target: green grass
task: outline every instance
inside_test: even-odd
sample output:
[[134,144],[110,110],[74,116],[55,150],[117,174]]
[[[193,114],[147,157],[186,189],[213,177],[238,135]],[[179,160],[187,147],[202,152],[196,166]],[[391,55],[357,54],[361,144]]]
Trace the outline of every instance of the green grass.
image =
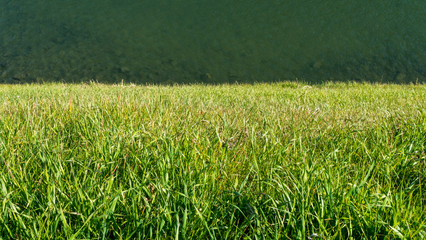
[[426,85],[385,85],[330,83],[310,87],[292,81],[274,84],[203,86],[148,86],[85,84],[75,85],[54,84],[46,85],[2,85],[0,89],[0,238],[12,239],[306,239],[420,239],[426,236]]

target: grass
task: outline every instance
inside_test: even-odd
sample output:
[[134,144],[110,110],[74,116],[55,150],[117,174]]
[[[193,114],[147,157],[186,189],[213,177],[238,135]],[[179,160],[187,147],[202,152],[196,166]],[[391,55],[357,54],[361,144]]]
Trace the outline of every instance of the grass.
[[0,87],[0,238],[11,239],[276,239],[419,239],[426,238],[426,85],[391,85],[346,83],[329,83],[313,86],[292,82],[272,84],[204,86],[147,86],[90,84],[4,85]]

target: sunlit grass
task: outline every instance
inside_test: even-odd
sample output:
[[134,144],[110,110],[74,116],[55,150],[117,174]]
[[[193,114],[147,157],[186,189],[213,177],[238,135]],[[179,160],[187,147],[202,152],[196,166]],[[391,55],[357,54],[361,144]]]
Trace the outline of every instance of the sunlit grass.
[[426,85],[385,85],[329,83],[315,86],[307,86],[293,82],[274,84],[202,86],[149,86],[88,84],[72,85],[57,84],[45,85],[0,86],[0,237],[20,239],[166,239],[315,239],[372,239],[421,239],[426,237],[426,178]]

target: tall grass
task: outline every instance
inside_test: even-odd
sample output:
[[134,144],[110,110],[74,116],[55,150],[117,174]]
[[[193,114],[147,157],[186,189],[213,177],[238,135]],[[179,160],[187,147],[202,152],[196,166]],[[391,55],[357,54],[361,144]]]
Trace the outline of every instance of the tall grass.
[[54,84],[48,85],[0,86],[0,236],[6,239],[377,239],[426,239],[426,85],[383,85],[330,83],[311,87],[292,82],[275,84],[203,86],[145,86],[88,84],[72,85]]

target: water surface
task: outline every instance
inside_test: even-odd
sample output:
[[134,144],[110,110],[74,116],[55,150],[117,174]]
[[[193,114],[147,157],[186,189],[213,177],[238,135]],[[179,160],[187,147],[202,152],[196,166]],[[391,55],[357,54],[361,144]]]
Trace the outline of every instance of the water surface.
[[89,1],[77,0],[50,1],[46,0],[0,0],[0,82],[24,82],[60,81],[77,82],[85,81],[114,82],[155,83],[232,82],[264,82],[301,79],[319,82],[329,80],[347,81],[352,80],[408,83],[426,81],[426,0],[361,0],[357,1],[333,0],[270,0],[266,1],[250,0],[241,1],[233,0],[93,0]]

